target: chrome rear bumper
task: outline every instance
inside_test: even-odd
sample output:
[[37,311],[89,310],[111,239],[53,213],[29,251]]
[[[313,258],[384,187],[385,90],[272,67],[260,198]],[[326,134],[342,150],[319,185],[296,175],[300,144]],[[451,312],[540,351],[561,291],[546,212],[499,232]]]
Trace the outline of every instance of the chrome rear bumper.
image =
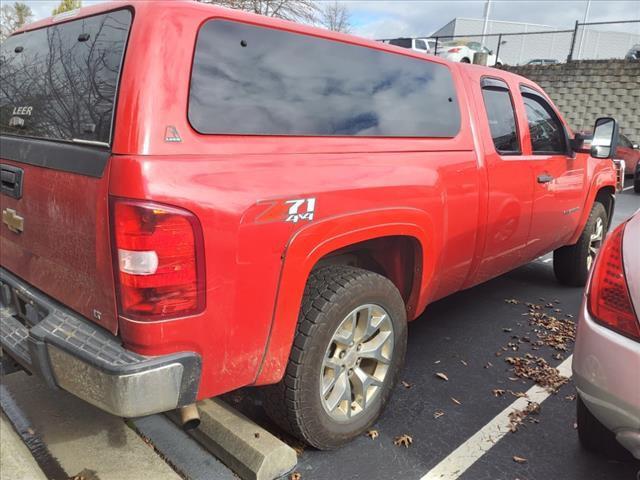
[[199,355],[193,352],[183,352],[155,357],[143,356],[125,349],[117,337],[57,303],[4,269],[0,268],[0,345],[3,351],[27,370],[43,377],[51,387],[64,389],[84,400],[112,414],[125,417],[136,417],[169,410],[195,402],[200,378],[201,362]]

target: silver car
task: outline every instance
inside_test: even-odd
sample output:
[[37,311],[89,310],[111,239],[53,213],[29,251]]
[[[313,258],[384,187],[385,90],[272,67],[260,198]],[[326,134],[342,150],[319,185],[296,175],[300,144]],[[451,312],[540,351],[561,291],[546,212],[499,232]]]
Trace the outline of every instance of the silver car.
[[617,227],[608,237],[600,249],[586,290],[578,326],[573,362],[574,381],[578,391],[577,419],[579,439],[584,447],[618,459],[628,457],[630,452],[635,458],[640,459],[640,323],[637,316],[640,311],[640,209],[631,219]]

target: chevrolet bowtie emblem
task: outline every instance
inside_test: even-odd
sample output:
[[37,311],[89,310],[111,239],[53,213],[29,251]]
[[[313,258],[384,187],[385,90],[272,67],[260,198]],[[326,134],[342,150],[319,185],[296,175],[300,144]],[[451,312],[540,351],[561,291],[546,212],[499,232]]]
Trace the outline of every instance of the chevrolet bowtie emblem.
[[8,229],[15,233],[21,233],[24,228],[24,218],[18,215],[15,210],[7,208],[2,211],[2,222],[7,225]]

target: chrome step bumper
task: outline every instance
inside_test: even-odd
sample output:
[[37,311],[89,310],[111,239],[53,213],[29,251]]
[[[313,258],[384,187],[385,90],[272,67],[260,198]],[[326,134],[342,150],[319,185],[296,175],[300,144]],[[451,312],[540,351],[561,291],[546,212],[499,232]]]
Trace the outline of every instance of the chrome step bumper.
[[112,414],[125,417],[136,417],[170,410],[193,403],[196,399],[201,369],[200,356],[192,351],[154,357],[140,355],[124,348],[117,337],[56,302],[4,269],[0,267],[0,343],[1,349],[27,370],[44,378],[51,387],[59,387]]

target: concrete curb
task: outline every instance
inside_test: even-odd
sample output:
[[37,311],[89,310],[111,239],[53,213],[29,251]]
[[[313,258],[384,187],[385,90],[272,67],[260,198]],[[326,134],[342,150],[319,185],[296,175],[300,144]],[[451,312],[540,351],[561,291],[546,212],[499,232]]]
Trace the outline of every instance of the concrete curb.
[[[297,463],[297,456],[294,450],[289,446],[222,401],[215,399],[209,399],[197,403],[201,419],[200,427],[188,432],[197,441],[244,480],[271,480],[281,477],[294,469]],[[174,422],[179,423],[178,416],[174,411],[168,415]]]
[[46,480],[46,477],[31,454],[18,435],[13,429],[3,413],[0,413],[0,436],[2,443],[0,450],[1,477],[14,480]]

